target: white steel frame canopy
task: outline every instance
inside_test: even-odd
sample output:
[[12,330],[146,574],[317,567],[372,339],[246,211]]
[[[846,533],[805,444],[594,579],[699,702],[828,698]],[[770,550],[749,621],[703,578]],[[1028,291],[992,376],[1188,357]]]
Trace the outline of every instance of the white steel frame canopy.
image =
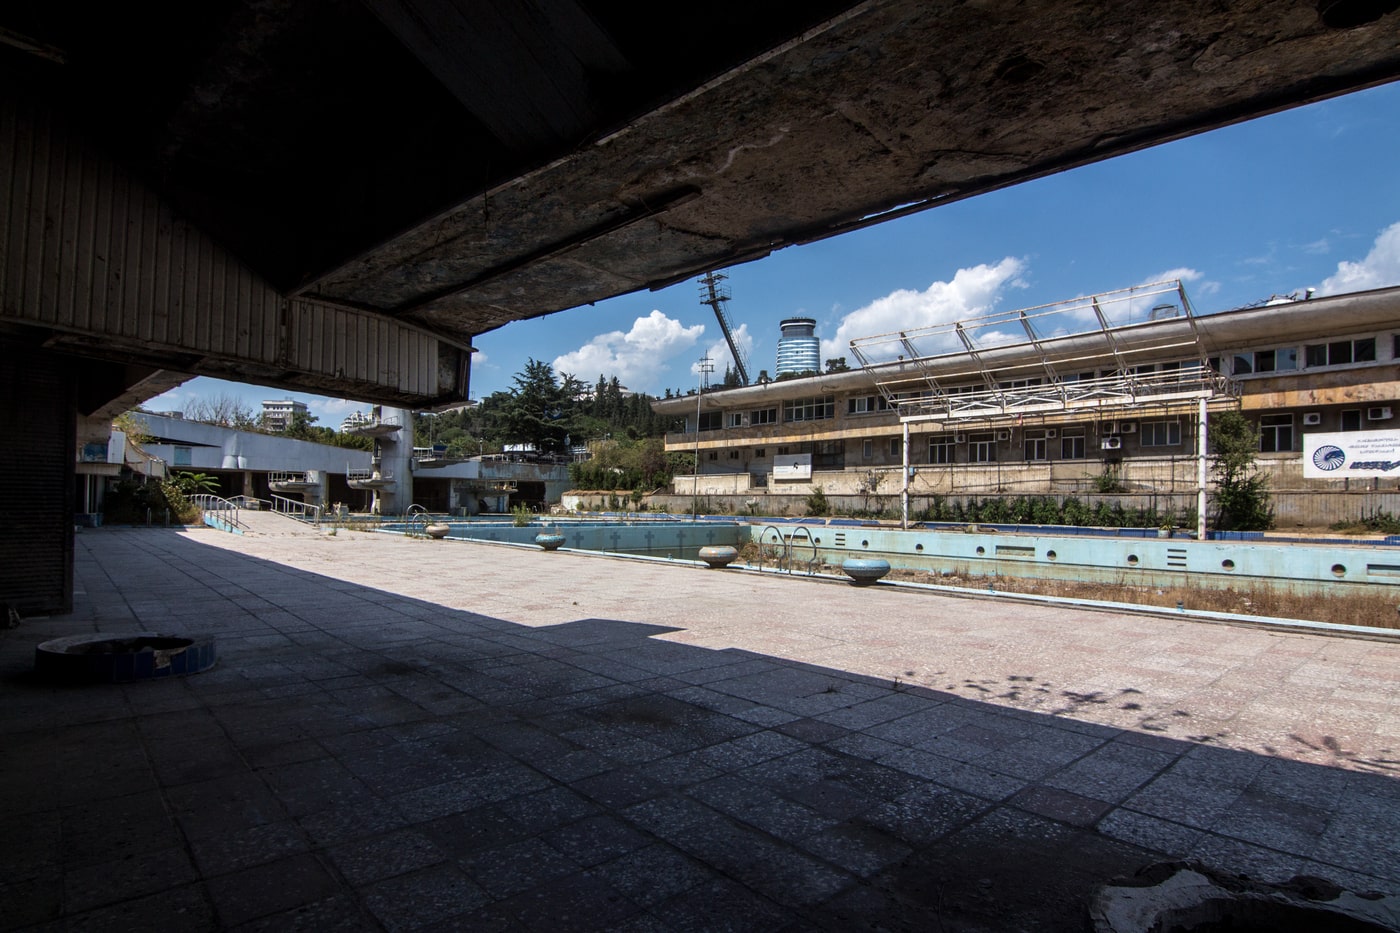
[[[909,430],[910,423],[1023,423],[1026,417],[1078,412],[1110,413],[1149,406],[1195,406],[1197,415],[1198,537],[1205,537],[1207,404],[1211,399],[1236,399],[1231,381],[1211,367],[1191,304],[1179,279],[1097,294],[1009,312],[998,312],[951,323],[851,340],[850,349],[904,425],[903,516],[908,526]],[[1164,355],[1180,358],[1158,369]],[[1080,375],[1085,370],[1095,373],[1110,369],[1110,375]],[[1152,368],[1140,367],[1137,360],[1152,360]],[[1091,322],[1098,327],[1071,330]]]
[[[1033,414],[1089,409],[1137,408],[1143,404],[1234,396],[1228,380],[1210,366],[1193,311],[1180,281],[1150,284],[1008,312],[998,312],[952,323],[851,340],[850,351],[874,379],[889,404],[905,422],[1003,421]],[[1138,372],[1136,360],[1159,360],[1173,349],[1180,358],[1192,360],[1165,371]],[[1112,370],[1110,375],[1082,380],[1074,375],[1081,370]],[[1090,322],[1097,328],[1070,332],[1069,327]],[[969,391],[967,382],[981,385]]]

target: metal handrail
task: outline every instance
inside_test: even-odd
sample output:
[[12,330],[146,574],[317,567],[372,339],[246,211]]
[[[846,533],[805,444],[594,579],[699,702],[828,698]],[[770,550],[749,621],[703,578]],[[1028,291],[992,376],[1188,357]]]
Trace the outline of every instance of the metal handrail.
[[322,507],[317,505],[274,494],[271,499],[272,510],[296,520],[317,524],[322,520]]
[[774,543],[781,545],[781,551],[776,555],[775,570],[786,570],[790,575],[793,571],[794,547],[798,540],[800,534],[806,537],[807,543],[812,549],[812,558],[805,561],[808,575],[814,574],[820,561],[819,550],[810,529],[803,525],[796,525],[789,536],[785,537],[777,526],[771,524],[764,527],[759,536],[758,561],[759,570],[763,570],[764,537],[770,529],[774,534]]
[[804,524],[795,527],[788,539],[789,572],[791,572],[791,560],[793,556],[793,550],[797,542],[799,532],[806,536],[807,541],[812,549],[812,558],[807,561],[807,573],[810,575],[814,573],[817,566],[820,562],[819,552],[814,538],[810,530]]
[[[247,527],[239,518],[240,504],[232,500],[212,494],[202,493],[190,497],[190,501],[200,510],[205,523],[213,527],[234,533],[236,529]],[[229,512],[231,517],[221,522],[216,518],[211,520],[210,513],[220,513]]]
[[773,544],[781,545],[781,551],[777,553],[773,566],[773,570],[785,570],[792,574],[792,547],[797,541],[799,531],[806,536],[806,542],[812,546],[812,559],[806,562],[806,572],[810,574],[815,573],[820,557],[816,547],[816,539],[812,537],[812,531],[805,525],[797,525],[786,538],[776,525],[764,525],[763,531],[759,531],[759,570],[763,570],[763,536],[773,531]]
[[428,537],[427,528],[430,513],[424,506],[414,503],[409,506],[405,513],[405,535],[409,537]]
[[348,469],[346,476],[347,482],[365,482],[374,481],[391,482],[394,474],[382,472],[377,476],[375,475],[376,471],[372,469]]
[[236,505],[241,509],[254,510],[258,510],[270,504],[267,500],[262,500],[255,497],[245,495],[227,497],[229,501]]
[[774,569],[781,569],[781,565],[786,561],[788,544],[783,537],[781,531],[774,525],[769,525],[764,527],[759,536],[758,545],[758,564],[760,572],[764,565],[764,537],[770,530],[774,532],[774,542],[782,546],[780,554],[775,555],[777,562]]

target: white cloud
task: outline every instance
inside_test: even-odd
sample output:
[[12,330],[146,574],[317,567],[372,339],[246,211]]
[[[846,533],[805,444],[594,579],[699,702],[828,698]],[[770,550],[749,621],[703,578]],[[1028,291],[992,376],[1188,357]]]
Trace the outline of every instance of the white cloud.
[[[338,427],[338,423],[353,411],[365,409],[368,405],[364,403],[346,399],[323,398],[308,400],[310,407],[318,413],[322,426]],[[330,424],[333,419],[337,424]]]
[[1206,280],[1202,272],[1189,267],[1177,267],[1162,272],[1143,281],[1140,285],[1152,284],[1164,282],[1180,281],[1184,285],[1192,285],[1191,291],[1203,295],[1215,294],[1220,291],[1221,285],[1218,281]]
[[1150,277],[1140,284],[1151,284],[1178,280],[1184,283],[1193,283],[1201,281],[1204,276],[1199,271],[1189,267],[1175,267]]
[[1021,276],[1026,267],[1022,260],[1007,256],[995,265],[982,264],[958,270],[950,282],[936,281],[923,291],[900,289],[844,316],[833,338],[822,341],[822,359],[851,355],[848,344],[852,339],[946,324],[989,313],[1001,298],[1005,288],[1027,288]]
[[1322,282],[1318,289],[1320,295],[1338,294],[1384,287],[1400,284],[1400,221],[1384,229],[1377,237],[1370,252],[1359,262],[1342,261],[1338,263],[1336,273]]
[[[706,350],[706,354],[713,362],[714,368],[711,381],[717,383],[722,379],[727,365],[733,367],[733,359],[726,341],[722,337]],[[750,363],[750,378],[756,377],[757,373],[752,367],[754,340],[745,322],[732,332],[740,351]],[[698,361],[691,364],[690,373],[698,375],[699,367]]]
[[654,310],[647,316],[637,318],[628,332],[614,331],[596,336],[580,348],[560,356],[553,361],[554,372],[572,374],[588,385],[599,375],[616,376],[620,382],[635,391],[651,391],[669,359],[693,346],[704,333],[704,325],[685,326],[658,310]]

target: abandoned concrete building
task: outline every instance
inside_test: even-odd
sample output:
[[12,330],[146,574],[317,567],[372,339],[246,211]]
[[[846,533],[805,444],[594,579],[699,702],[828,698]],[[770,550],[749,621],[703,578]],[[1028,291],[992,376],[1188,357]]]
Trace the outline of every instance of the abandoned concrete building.
[[1400,288],[1328,297],[1272,300],[1259,306],[1203,315],[1194,312],[1180,283],[1171,281],[935,327],[851,341],[860,368],[657,401],[656,411],[685,419],[685,430],[667,436],[667,451],[698,453],[699,475],[675,477],[675,494],[711,497],[732,505],[756,499],[775,514],[789,513],[817,487],[849,505],[896,501],[906,487],[916,509],[921,498],[1085,494],[1112,486],[1128,494],[1189,509],[1198,490],[1201,416],[1231,409],[1242,410],[1259,428],[1258,466],[1269,475],[1281,523],[1325,524],[1370,508],[1395,507],[1396,479],[1304,479],[1302,457],[1304,434],[1386,430],[1400,425]]

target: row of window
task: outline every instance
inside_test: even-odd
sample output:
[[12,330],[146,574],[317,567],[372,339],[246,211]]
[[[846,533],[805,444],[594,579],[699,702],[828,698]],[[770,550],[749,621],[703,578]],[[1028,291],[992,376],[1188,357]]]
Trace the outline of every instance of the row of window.
[[[1377,360],[1377,340],[1373,337],[1354,339],[1307,345],[1303,346],[1303,364],[1308,368],[1314,368],[1371,362]],[[1232,375],[1296,371],[1299,367],[1299,353],[1296,347],[1279,348],[1240,352],[1232,357]],[[1396,355],[1400,358],[1400,335],[1396,335]]]
[[[739,411],[721,412],[701,412],[699,416],[699,431],[744,427],[746,423],[755,426],[774,424],[778,422],[779,408],[772,407],[744,412]],[[835,411],[835,401],[833,395],[784,401],[781,410],[783,422],[790,423],[832,419]],[[872,399],[849,399],[852,406],[858,401],[863,404],[870,403]],[[879,397],[882,411],[885,406],[883,397]],[[850,411],[854,412],[855,408],[851,406]]]
[[[996,462],[999,442],[1007,439],[1007,432],[984,432],[965,435],[942,434],[932,437],[928,443],[928,464],[956,464],[955,448],[965,443],[968,448],[967,462],[976,463]],[[1293,414],[1263,414],[1259,422],[1260,452],[1290,452],[1294,450],[1295,431]],[[1181,446],[1182,441],[1181,423],[1177,421],[1140,422],[1138,445],[1145,448]],[[1031,429],[1024,432],[1023,455],[1026,461],[1047,461],[1055,439],[1042,429]],[[1059,460],[1086,459],[1086,437],[1083,428],[1070,428],[1059,439]],[[1362,409],[1340,411],[1340,432],[1359,431],[1365,428]],[[840,456],[840,442],[821,442],[817,454],[828,459]],[[901,438],[890,438],[888,442],[888,458],[901,458]],[[868,460],[874,457],[876,440],[867,439],[862,442],[862,458]],[[766,448],[756,448],[753,455],[760,460],[766,456]],[[734,449],[727,452],[728,459],[740,459],[740,450]],[[779,455],[787,455],[792,451],[788,445],[776,448]],[[709,459],[716,460],[718,454],[711,452]]]
[[[942,434],[930,438],[928,462],[934,464],[956,463],[955,449],[965,443],[968,447],[968,463],[996,462],[999,442],[1007,440],[1007,432],[985,432],[966,435]],[[1180,446],[1181,442],[1181,424],[1175,421],[1141,422],[1139,437],[1139,445],[1146,447]],[[1024,459],[1030,461],[1048,460],[1055,436],[1044,429],[1031,429],[1026,431],[1024,439]],[[1086,436],[1084,428],[1072,428],[1059,438],[1059,459],[1086,459]],[[814,453],[814,465],[820,465],[820,461],[833,462],[842,458],[844,449],[841,441],[826,441],[802,449]],[[896,459],[902,456],[902,439],[890,437],[887,441],[889,459]],[[877,443],[873,438],[862,441],[862,459],[873,459]],[[726,452],[727,459],[740,460],[741,452],[736,448]],[[767,448],[754,448],[754,459],[763,459],[767,454]],[[779,457],[793,452],[789,445],[776,447]],[[711,451],[708,460],[718,460],[718,452]]]
[[[1377,337],[1364,337],[1302,346],[1301,356],[1304,367],[1313,368],[1373,362],[1377,360]],[[1300,359],[1299,347],[1279,347],[1234,353],[1229,359],[1231,375],[1241,375],[1298,371]],[[700,431],[744,427],[746,416],[750,425],[778,424],[780,408],[771,407],[747,412],[713,412],[700,414]],[[830,419],[835,417],[835,400],[833,395],[783,401],[781,405],[781,421],[787,423]],[[853,415],[891,411],[891,403],[881,394],[846,398],[846,414]],[[1195,363],[1188,360],[1139,365],[1130,370],[1136,375],[1172,372]],[[1112,371],[1088,371],[1061,375],[1062,382],[1084,381],[1113,375]],[[1038,377],[996,383],[998,389],[1020,389],[1043,384]],[[973,384],[944,388],[945,395],[958,395],[983,391],[985,386]],[[932,392],[924,390],[896,394],[900,400],[928,397]],[[1394,334],[1392,356],[1400,361],[1400,334]],[[1212,370],[1223,371],[1223,360],[1217,357],[1208,361]]]
[[[738,411],[722,412],[701,412],[699,418],[699,431],[717,430],[721,428],[740,428],[746,425],[759,426],[778,423],[779,408],[773,407],[743,412]],[[831,419],[835,417],[835,396],[822,396],[782,401],[781,420],[785,423],[795,423]],[[847,399],[847,414],[858,414],[890,410],[891,406],[881,394]]]

